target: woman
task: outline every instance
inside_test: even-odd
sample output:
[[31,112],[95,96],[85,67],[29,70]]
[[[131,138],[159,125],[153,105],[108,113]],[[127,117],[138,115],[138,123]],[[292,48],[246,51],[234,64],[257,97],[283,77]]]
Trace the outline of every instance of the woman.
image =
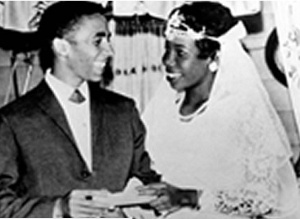
[[150,104],[144,115],[144,119],[149,132],[147,146],[153,160],[154,168],[162,173],[165,181],[170,184],[157,184],[140,188],[140,194],[159,196],[150,204],[159,211],[179,209],[181,210],[168,216],[172,218],[201,218],[205,219],[218,218],[266,218],[295,219],[300,217],[296,211],[299,206],[299,196],[294,172],[290,162],[291,152],[287,137],[264,89],[254,66],[249,57],[242,48],[239,40],[245,36],[245,31],[242,25],[231,16],[230,10],[218,3],[208,2],[192,2],[173,10],[168,20],[166,31],[166,43],[163,61],[166,68],[169,85],[175,92],[170,91],[164,88]]

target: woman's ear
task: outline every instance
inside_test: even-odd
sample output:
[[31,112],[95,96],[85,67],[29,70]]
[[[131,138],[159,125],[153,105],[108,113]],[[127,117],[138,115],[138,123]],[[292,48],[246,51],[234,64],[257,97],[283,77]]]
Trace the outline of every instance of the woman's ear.
[[55,53],[59,56],[63,56],[64,57],[68,55],[70,50],[70,46],[66,40],[65,39],[55,38],[52,43],[53,45],[53,49]]
[[209,65],[208,63],[208,68],[210,71],[210,72],[214,73],[218,71],[219,67],[219,56],[217,53],[214,58],[211,58]]

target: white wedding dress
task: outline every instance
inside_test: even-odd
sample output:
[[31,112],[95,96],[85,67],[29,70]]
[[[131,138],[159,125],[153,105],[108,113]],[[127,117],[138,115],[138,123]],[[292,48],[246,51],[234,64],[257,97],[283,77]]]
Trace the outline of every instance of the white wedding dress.
[[184,188],[202,189],[204,193],[199,202],[201,206],[201,210],[182,209],[166,218],[195,218],[200,219],[253,218],[257,215],[272,210],[265,218],[300,219],[299,195],[295,175],[290,160],[292,153],[285,132],[264,88],[255,67],[250,58],[245,52],[238,41],[229,41],[222,46],[220,65],[206,109],[186,118],[179,115],[178,110],[184,94],[177,94],[167,85],[163,85],[146,109],[143,118],[148,132],[146,146],[153,161],[153,168],[161,173],[165,182]]

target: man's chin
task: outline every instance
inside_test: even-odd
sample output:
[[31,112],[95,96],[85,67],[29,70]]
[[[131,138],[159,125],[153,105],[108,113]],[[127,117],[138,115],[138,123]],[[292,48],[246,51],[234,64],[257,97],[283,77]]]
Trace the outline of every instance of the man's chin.
[[100,76],[95,74],[94,76],[89,79],[89,81],[95,82],[99,82],[102,81],[102,73]]

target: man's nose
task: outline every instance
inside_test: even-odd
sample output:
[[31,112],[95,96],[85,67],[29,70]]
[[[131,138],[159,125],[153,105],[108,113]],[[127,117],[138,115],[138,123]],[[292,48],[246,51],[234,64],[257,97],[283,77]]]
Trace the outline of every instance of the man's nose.
[[110,42],[107,40],[107,39],[103,41],[103,46],[102,48],[107,56],[110,57],[112,57],[114,54],[114,50]]

